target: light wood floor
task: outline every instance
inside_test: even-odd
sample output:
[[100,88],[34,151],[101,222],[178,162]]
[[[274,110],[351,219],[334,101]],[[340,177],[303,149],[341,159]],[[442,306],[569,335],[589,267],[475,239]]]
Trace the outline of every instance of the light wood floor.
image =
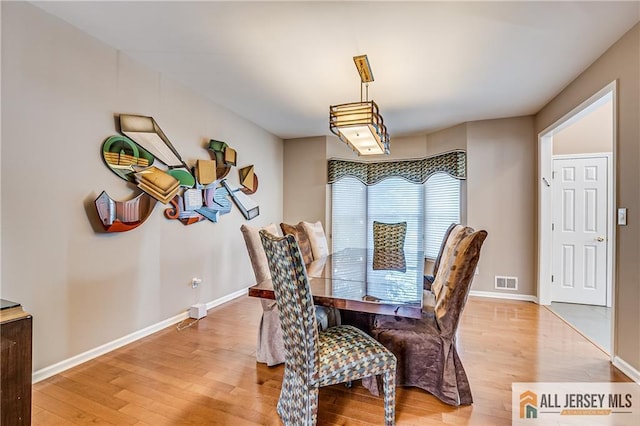
[[[208,316],[192,327],[179,331],[172,327],[38,383],[33,386],[32,425],[110,424],[117,425],[233,425],[280,424],[276,410],[283,370],[282,366],[270,368],[255,362],[256,333],[261,313],[260,300],[242,297],[207,312]],[[398,425],[511,425],[511,382],[594,382],[630,380],[611,365],[606,355],[548,310],[533,303],[470,297],[459,327],[458,348],[472,387],[475,404],[459,408],[447,406],[420,389],[397,388],[396,419]],[[357,381],[350,390],[340,385],[320,389],[319,425],[380,425],[384,417],[382,400],[372,396]]]

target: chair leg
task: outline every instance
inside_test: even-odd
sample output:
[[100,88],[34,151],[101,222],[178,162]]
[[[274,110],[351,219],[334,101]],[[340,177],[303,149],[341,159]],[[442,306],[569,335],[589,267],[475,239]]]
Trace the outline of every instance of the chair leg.
[[310,388],[307,403],[307,417],[305,420],[304,425],[312,426],[317,424],[318,403],[319,389],[315,387],[311,389]]
[[394,368],[386,371],[383,375],[384,402],[385,412],[385,425],[388,426],[395,425],[395,396],[396,390],[395,365]]
[[318,398],[319,392],[317,387],[308,388],[299,377],[287,370],[285,370],[280,396],[277,405],[277,411],[282,421],[285,426],[297,426],[301,425],[310,426],[316,425],[318,408]]

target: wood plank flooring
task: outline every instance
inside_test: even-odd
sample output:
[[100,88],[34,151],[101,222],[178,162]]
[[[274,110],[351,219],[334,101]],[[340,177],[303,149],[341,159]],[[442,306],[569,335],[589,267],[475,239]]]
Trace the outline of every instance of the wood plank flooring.
[[[259,299],[241,297],[209,311],[207,316],[193,326],[179,331],[174,326],[33,385],[32,425],[97,425],[280,425],[276,409],[284,366],[270,367],[255,362],[256,332],[261,314]],[[421,389],[397,388],[396,419],[398,425],[511,425],[511,382],[589,382],[630,381],[626,376],[613,367],[604,353],[547,309],[533,303],[470,297],[461,321],[458,338],[458,348],[472,387],[474,405],[456,408],[446,405]],[[382,423],[384,416],[382,399],[371,396],[357,381],[350,390],[340,384],[320,389],[318,425],[374,425]]]

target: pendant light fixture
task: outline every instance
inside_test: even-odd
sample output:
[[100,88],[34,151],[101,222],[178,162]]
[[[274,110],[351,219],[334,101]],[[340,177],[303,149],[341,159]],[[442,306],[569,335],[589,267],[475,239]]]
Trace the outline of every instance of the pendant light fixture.
[[360,55],[353,58],[361,79],[361,102],[342,104],[330,106],[330,131],[360,155],[390,154],[390,138],[377,104],[373,101],[368,101],[368,84],[374,80],[367,55]]

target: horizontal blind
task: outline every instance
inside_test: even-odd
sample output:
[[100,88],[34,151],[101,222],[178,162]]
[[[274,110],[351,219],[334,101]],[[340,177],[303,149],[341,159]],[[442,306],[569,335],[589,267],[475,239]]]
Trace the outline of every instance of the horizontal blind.
[[446,231],[451,224],[460,222],[460,180],[454,178],[445,173],[436,173],[427,180],[425,184],[425,213],[424,217],[425,221],[424,227],[425,231],[425,256],[432,259],[436,258]]
[[408,222],[404,248],[413,251],[419,251],[423,249],[424,203],[424,192],[423,185],[410,182],[402,178],[392,177],[368,187],[368,200],[367,237],[368,247],[373,247],[373,221],[388,223]]
[[336,252],[346,248],[366,248],[367,238],[367,187],[360,181],[351,177],[347,177],[339,180],[331,185],[332,201],[332,230],[331,234],[332,246],[332,252]]
[[434,259],[437,255],[445,233],[450,224],[460,222],[460,198],[461,184],[459,180],[451,177],[445,173],[437,173],[429,178],[424,185],[411,183],[401,178],[389,178],[368,187],[355,178],[345,177],[331,185],[332,197],[332,253],[347,248],[364,248],[373,246],[373,221],[389,223],[407,222],[407,234],[404,247],[411,250],[424,250],[425,256]]

